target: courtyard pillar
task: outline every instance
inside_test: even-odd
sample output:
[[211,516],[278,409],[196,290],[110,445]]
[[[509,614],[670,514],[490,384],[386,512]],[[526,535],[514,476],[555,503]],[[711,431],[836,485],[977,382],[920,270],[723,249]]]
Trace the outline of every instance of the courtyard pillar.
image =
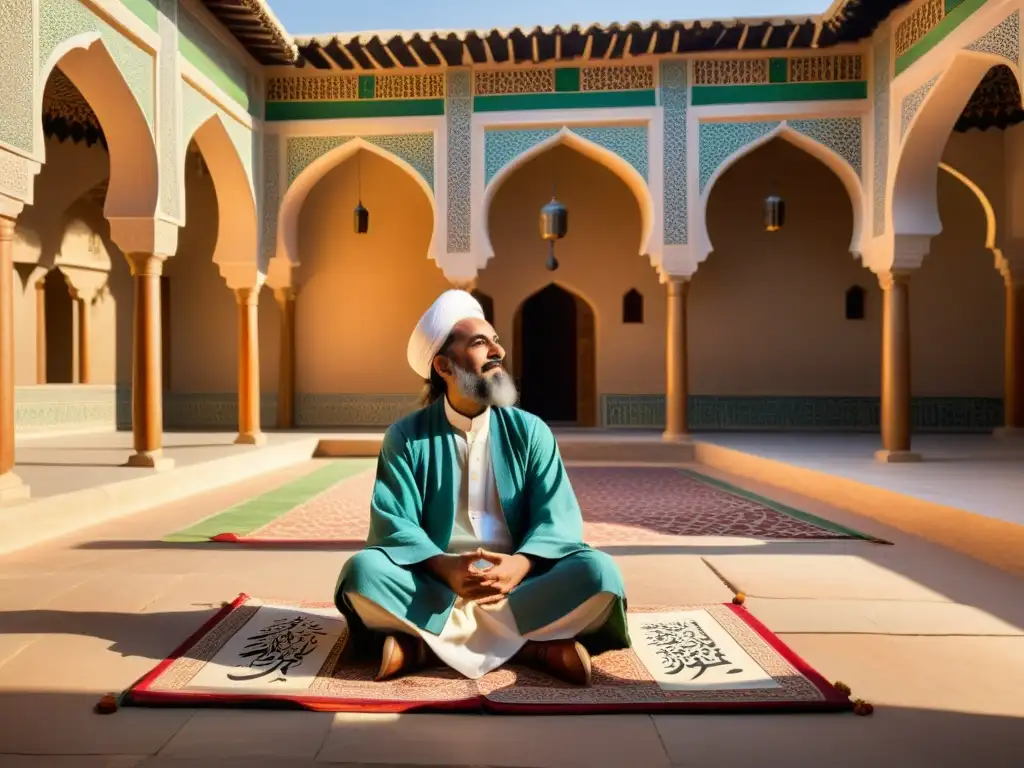
[[1015,280],[1012,273],[1008,271],[1004,273],[1005,289],[1004,381],[1004,429],[999,433],[1016,436],[1024,434],[1024,281],[1019,278]]
[[14,376],[14,286],[13,243],[15,227],[14,219],[0,215],[0,502],[29,497],[29,489],[13,471],[15,462],[15,399]]
[[920,456],[911,451],[911,375],[909,293],[909,271],[891,271],[878,276],[883,293],[881,412],[882,450],[875,452],[876,459],[885,462],[908,462],[920,460]]
[[91,297],[77,290],[73,292],[78,312],[78,384],[92,384],[91,348],[90,344],[91,334]]
[[134,283],[133,330],[132,422],[134,452],[127,461],[127,466],[150,468],[164,470],[173,467],[173,460],[163,456],[162,369],[161,294],[160,280],[165,256],[144,252],[126,253]]
[[688,438],[688,354],[687,350],[686,301],[689,283],[687,279],[669,277],[667,283],[666,365],[667,372],[665,413],[666,427],[662,437],[666,440],[682,440]]
[[46,329],[45,274],[44,277],[35,282],[36,310],[36,378],[37,384],[42,385],[47,383],[47,354]]
[[234,289],[238,308],[238,409],[239,433],[235,440],[235,444],[254,445],[263,445],[266,441],[266,436],[261,432],[260,417],[260,398],[258,338],[258,303],[259,287],[246,287]]
[[288,429],[295,427],[294,410],[295,370],[295,312],[296,292],[293,287],[274,289],[274,296],[280,310],[279,375],[277,402],[277,428]]

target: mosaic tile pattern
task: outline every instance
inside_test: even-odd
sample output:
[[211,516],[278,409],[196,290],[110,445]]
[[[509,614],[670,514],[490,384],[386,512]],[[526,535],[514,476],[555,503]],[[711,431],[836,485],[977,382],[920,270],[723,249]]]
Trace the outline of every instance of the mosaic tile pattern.
[[35,31],[33,5],[33,0],[5,0],[0,5],[0,98],[3,108],[0,112],[0,141],[29,153],[33,152],[36,121],[40,118],[35,112],[34,94],[35,72],[33,45]]
[[268,260],[275,255],[277,242],[277,227],[280,204],[280,150],[281,138],[278,134],[264,133],[263,138],[261,220],[261,255]]
[[374,145],[407,162],[426,182],[433,189],[433,172],[434,145],[432,133],[417,133],[415,134],[373,135],[358,136],[352,135],[328,137],[313,136],[307,137],[291,137],[286,140],[286,163],[289,186],[310,164],[331,151],[357,138]]
[[160,0],[158,22],[159,46],[158,55],[157,110],[160,186],[159,199],[161,212],[175,220],[183,219],[181,186],[180,181],[180,164],[183,153],[179,138],[180,77],[178,69],[177,26],[178,0]]
[[768,134],[780,125],[781,121],[764,121],[741,123],[701,123],[699,130],[699,192],[703,195],[708,184],[715,172],[737,151]]
[[[519,129],[489,129],[485,134],[485,183],[489,184],[500,171],[530,149],[556,135],[560,128]],[[582,126],[571,128],[573,133],[622,157],[646,180],[648,175],[648,147],[647,128],[642,126],[606,127],[591,127]]]
[[447,253],[468,253],[471,248],[471,215],[472,145],[471,134],[472,112],[472,86],[471,73],[464,71],[452,71],[447,74],[446,91],[447,171]]
[[[789,515],[756,500],[721,489],[672,468],[580,467],[570,466],[566,469],[584,515],[584,540],[593,546],[672,543],[679,536],[733,536],[763,539],[816,539],[851,538],[846,534],[830,530]],[[370,469],[341,482],[244,537],[247,541],[324,541],[344,543],[364,543],[368,532],[369,506],[376,470]]]
[[688,243],[688,213],[687,120],[688,78],[686,61],[671,61],[660,63],[660,99],[663,110],[663,197],[664,241],[666,245]]
[[788,121],[789,127],[828,148],[847,161],[860,178],[862,174],[862,125],[860,117],[801,119]]
[[418,394],[298,394],[295,403],[295,424],[300,427],[366,426],[388,426],[418,408]]
[[153,56],[139,48],[127,38],[93,14],[82,4],[76,0],[39,0],[40,13],[38,53],[37,64],[42,78],[49,74],[43,71],[56,48],[64,42],[79,35],[91,32],[98,33],[137,101],[152,133],[155,122],[155,78]]
[[901,103],[900,135],[901,141],[905,138],[908,129],[914,117],[926,98],[928,94],[938,81],[939,75],[935,75],[909,94],[905,96]]
[[988,53],[1002,57],[1015,65],[1019,65],[1020,51],[1020,11],[1015,11],[986,34],[973,43],[967,46],[966,50]]
[[[880,422],[880,399],[870,397],[779,397],[691,395],[688,400],[689,427],[693,430],[733,430],[738,431],[777,430],[878,431]],[[982,432],[991,431],[1003,424],[1003,404],[999,398],[964,397],[960,398],[914,398],[912,402],[912,425],[915,430]],[[608,394],[602,396],[603,425],[610,428],[663,428],[665,423],[665,403],[663,395],[628,395]]]
[[874,63],[873,86],[874,95],[873,112],[873,147],[872,232],[875,237],[881,236],[886,230],[886,217],[889,141],[889,112],[890,62],[890,40],[886,36],[874,46]]

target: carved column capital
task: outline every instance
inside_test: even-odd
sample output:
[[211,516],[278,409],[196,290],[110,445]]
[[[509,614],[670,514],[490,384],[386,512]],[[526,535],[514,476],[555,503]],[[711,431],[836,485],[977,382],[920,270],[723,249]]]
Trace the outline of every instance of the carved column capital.
[[133,277],[158,277],[162,275],[164,261],[167,257],[162,255],[144,252],[129,252],[124,255],[128,261],[130,268]]
[[250,306],[254,306],[258,304],[259,287],[244,287],[234,289],[236,300],[239,305]]
[[889,290],[895,285],[905,285],[908,283],[913,270],[889,270],[877,274],[880,286],[884,290]]

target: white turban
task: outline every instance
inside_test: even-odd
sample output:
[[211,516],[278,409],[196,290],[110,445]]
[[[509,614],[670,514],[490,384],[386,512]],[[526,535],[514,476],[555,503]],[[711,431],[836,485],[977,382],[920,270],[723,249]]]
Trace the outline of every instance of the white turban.
[[440,295],[419,321],[409,340],[407,352],[407,359],[413,370],[423,379],[429,379],[433,360],[457,323],[468,318],[485,318],[481,304],[469,293],[462,290],[449,290]]

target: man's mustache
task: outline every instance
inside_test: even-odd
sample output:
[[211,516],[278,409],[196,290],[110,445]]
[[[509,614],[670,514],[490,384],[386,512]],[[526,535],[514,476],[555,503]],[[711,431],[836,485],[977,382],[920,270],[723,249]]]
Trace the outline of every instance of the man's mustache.
[[487,372],[493,369],[498,368],[503,368],[503,360],[500,358],[492,358],[481,368],[482,372]]

